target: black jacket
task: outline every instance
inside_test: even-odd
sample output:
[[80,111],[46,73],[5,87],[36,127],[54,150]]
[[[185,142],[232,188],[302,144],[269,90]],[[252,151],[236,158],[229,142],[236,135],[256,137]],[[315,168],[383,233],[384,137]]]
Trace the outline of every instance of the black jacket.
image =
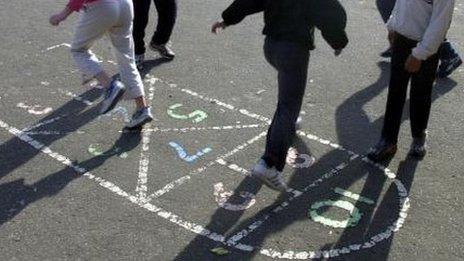
[[308,46],[310,49],[314,49],[314,27],[317,27],[321,32],[323,37],[333,49],[343,49],[348,43],[348,39],[345,30],[347,17],[343,6],[336,0],[236,0],[222,13],[222,17],[226,25],[233,25],[239,23],[248,15],[264,11],[265,26],[262,33],[273,39],[301,43]]

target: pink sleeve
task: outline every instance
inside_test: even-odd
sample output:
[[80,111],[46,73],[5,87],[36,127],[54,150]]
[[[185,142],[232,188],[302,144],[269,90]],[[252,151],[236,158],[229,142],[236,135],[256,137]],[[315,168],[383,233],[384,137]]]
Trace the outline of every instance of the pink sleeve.
[[82,7],[84,4],[85,0],[70,0],[68,4],[68,7],[73,11],[79,11]]

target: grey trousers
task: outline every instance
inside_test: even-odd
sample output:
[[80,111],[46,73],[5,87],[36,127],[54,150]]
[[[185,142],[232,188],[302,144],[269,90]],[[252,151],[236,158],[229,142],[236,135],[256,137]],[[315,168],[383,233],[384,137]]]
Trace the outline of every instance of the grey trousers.
[[291,42],[277,41],[268,37],[265,39],[264,50],[265,56],[267,60],[278,72],[278,101],[277,108],[267,134],[266,149],[262,158],[270,167],[274,166],[277,170],[282,171],[284,167],[288,150],[291,145],[296,134],[296,128],[295,124],[300,112],[301,108],[307,81],[307,75],[309,59],[309,48],[301,44]]
[[91,78],[103,71],[98,59],[90,50],[94,43],[104,35],[109,36],[115,51],[120,71],[121,79],[128,89],[129,98],[135,99],[144,95],[144,86],[140,75],[135,65],[134,50],[132,35],[133,6],[131,0],[99,0],[86,5],[85,10],[81,12],[80,18],[77,24],[73,41],[71,47],[71,52],[76,63],[81,72]]

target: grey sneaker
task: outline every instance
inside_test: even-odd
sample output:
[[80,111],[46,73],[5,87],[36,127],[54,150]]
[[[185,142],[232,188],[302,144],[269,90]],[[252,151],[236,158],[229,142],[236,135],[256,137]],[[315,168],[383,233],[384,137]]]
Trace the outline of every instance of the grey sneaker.
[[122,97],[125,91],[125,86],[121,82],[117,80],[113,80],[108,88],[107,87],[106,93],[104,99],[101,103],[100,114],[104,114],[112,110]]
[[143,70],[143,64],[145,57],[144,53],[139,55],[135,55],[135,60],[136,66],[138,70]]
[[174,59],[175,55],[175,54],[171,48],[166,44],[162,44],[158,45],[152,42],[149,45],[150,49],[157,52],[163,57],[170,60]]
[[282,173],[278,171],[275,167],[270,168],[263,159],[260,159],[256,165],[252,168],[251,172],[251,176],[260,180],[261,181],[271,189],[283,192],[287,191],[288,188],[283,178]]
[[130,130],[132,129],[136,129],[140,128],[147,123],[152,122],[153,118],[150,107],[145,107],[138,110],[134,113],[130,122],[126,124],[125,128]]

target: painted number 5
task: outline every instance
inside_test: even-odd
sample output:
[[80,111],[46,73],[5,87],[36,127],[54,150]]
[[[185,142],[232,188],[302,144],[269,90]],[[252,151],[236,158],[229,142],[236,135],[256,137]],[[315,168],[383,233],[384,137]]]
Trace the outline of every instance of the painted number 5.
[[182,120],[186,120],[191,119],[194,123],[198,123],[204,120],[208,117],[207,113],[201,110],[196,110],[186,115],[176,112],[177,109],[183,106],[182,104],[174,104],[169,107],[167,111],[167,114],[173,118]]

